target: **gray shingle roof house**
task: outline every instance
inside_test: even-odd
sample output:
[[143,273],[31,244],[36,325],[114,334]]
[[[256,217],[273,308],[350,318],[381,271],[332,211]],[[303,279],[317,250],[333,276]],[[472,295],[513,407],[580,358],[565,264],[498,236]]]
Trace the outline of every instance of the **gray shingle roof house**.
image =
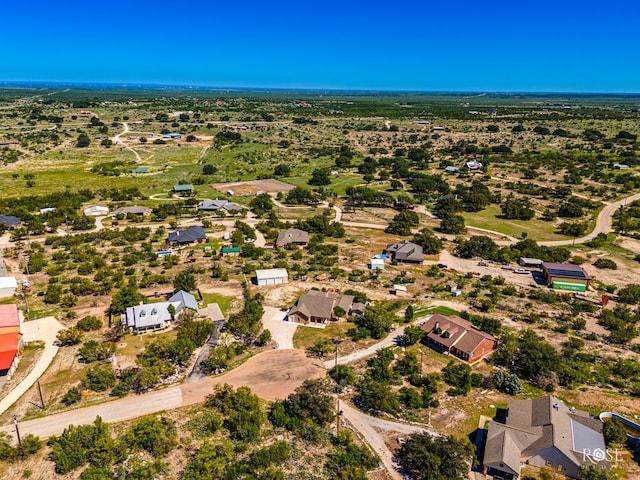
[[183,291],[179,291],[171,297],[168,301],[148,304],[139,305],[127,308],[125,313],[121,315],[121,323],[135,331],[161,328],[165,327],[172,321],[172,317],[169,311],[169,306],[174,306],[176,315],[186,308],[198,311],[197,301],[193,295]]
[[598,419],[594,419],[586,412],[567,407],[562,401],[553,396],[547,396],[531,399],[509,401],[506,418],[499,421],[494,420],[489,424],[483,462],[485,473],[503,478],[518,478],[522,464],[528,464],[539,467],[546,467],[572,478],[579,478],[582,465],[596,464],[601,468],[609,470],[610,466],[607,460],[603,434],[603,423]]
[[288,228],[290,229],[283,230],[279,232],[275,244],[275,246],[279,248],[285,247],[290,244],[301,245],[306,245],[309,240],[309,234],[305,231],[299,229],[293,228]]
[[424,259],[423,248],[420,246],[404,239],[403,241],[393,244],[388,245],[385,250],[385,253],[391,256],[399,262],[416,263],[422,263]]
[[213,200],[205,199],[199,203],[197,207],[198,211],[216,211],[223,210],[227,212],[235,212],[240,213],[243,209],[243,207],[237,204],[223,199],[221,200]]
[[11,215],[0,215],[0,224],[4,225],[7,228],[15,228],[21,225],[21,219],[15,216]]
[[179,229],[173,232],[170,232],[167,238],[167,243],[172,244],[182,245],[194,243],[203,243],[207,241],[207,237],[205,232],[203,228],[199,226],[193,226],[186,229]]
[[343,295],[335,293],[311,290],[302,294],[295,305],[289,311],[288,315],[289,321],[305,324],[313,324],[321,326],[325,326],[329,321],[337,319],[335,313],[336,306],[342,308],[347,316],[351,312],[353,304],[354,297],[350,295]]

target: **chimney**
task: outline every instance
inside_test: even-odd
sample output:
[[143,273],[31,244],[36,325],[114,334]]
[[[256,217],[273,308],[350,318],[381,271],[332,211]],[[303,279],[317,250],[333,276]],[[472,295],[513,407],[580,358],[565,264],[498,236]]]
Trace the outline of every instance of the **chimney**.
[[434,330],[440,329],[439,328],[439,322],[436,321],[434,325]]

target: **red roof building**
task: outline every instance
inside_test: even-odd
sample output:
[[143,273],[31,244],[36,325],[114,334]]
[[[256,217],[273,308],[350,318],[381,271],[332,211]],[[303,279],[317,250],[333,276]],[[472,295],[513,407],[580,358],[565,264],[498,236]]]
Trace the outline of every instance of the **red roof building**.
[[426,334],[426,340],[427,344],[441,353],[450,354],[468,363],[472,364],[480,360],[493,351],[497,345],[497,339],[488,333],[478,330],[467,321],[457,316],[447,317],[436,313],[430,316],[427,321],[423,324],[422,329]]
[[20,322],[18,310],[16,304],[0,304],[0,334],[6,333],[19,332]]
[[21,335],[16,331],[15,333],[8,333],[0,334],[0,376],[11,375],[17,366],[18,360],[18,351],[21,345]]

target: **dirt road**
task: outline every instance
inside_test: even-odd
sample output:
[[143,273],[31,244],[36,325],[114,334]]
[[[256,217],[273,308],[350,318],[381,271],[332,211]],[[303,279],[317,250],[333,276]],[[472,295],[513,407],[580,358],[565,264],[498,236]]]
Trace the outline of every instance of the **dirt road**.
[[[162,411],[190,405],[204,401],[207,395],[211,393],[216,384],[228,383],[236,387],[247,385],[260,397],[269,400],[281,399],[285,398],[307,379],[324,377],[327,371],[319,361],[308,358],[303,350],[270,350],[254,356],[238,368],[215,378],[208,377],[197,382],[174,386],[140,395],[135,395],[93,406],[81,408],[19,423],[21,435],[31,433],[42,438],[60,434],[68,425],[90,424],[99,414],[107,423],[119,422]],[[0,431],[14,435],[14,425],[0,427]]]
[[123,122],[124,131],[120,133],[115,136],[112,142],[117,145],[121,145],[133,153],[136,158],[137,162],[141,163],[142,160],[139,154],[130,146],[120,139],[121,136],[130,132],[129,127],[127,123]]
[[388,431],[397,432],[409,435],[413,433],[428,432],[437,436],[437,432],[431,432],[419,426],[390,421],[368,415],[352,407],[347,402],[340,402],[340,409],[342,412],[342,418],[346,419],[360,434],[373,451],[380,457],[382,463],[389,474],[393,479],[402,480],[403,476],[396,470],[396,465],[393,459],[394,454],[385,442],[385,435],[380,432]]

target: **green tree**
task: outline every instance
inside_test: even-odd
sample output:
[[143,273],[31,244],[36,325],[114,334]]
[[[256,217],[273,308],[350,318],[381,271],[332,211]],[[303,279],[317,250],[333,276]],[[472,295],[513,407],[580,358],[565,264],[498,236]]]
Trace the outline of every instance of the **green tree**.
[[177,446],[177,431],[173,421],[164,417],[157,418],[153,417],[145,417],[135,422],[124,435],[121,441],[128,449],[137,450],[145,450],[157,458],[164,457]]
[[145,297],[139,293],[137,287],[134,285],[128,285],[121,288],[112,298],[112,313],[117,315],[125,312],[126,308],[137,305],[145,300]]
[[415,325],[412,325],[405,327],[404,332],[402,338],[403,343],[410,345],[421,342],[425,335],[425,332],[419,326]]
[[114,374],[110,366],[96,366],[87,370],[82,383],[85,388],[98,392],[104,391],[114,386],[116,379]]
[[329,170],[325,168],[317,168],[313,170],[311,177],[308,182],[309,185],[318,186],[325,186],[330,184],[331,182],[329,175]]
[[196,290],[197,287],[196,278],[193,272],[189,270],[184,270],[179,272],[174,279],[173,285],[175,290],[178,291],[183,290],[181,291],[190,292]]
[[90,138],[85,133],[81,133],[77,138],[76,145],[79,148],[85,148],[89,146],[91,142]]
[[83,334],[81,330],[77,328],[73,327],[72,328],[60,330],[57,334],[56,337],[60,343],[61,346],[71,346],[79,344],[82,340]]
[[460,215],[450,215],[441,219],[439,230],[444,233],[457,234],[461,234],[466,232],[465,219]]
[[397,453],[397,457],[400,464],[407,472],[412,479],[419,480],[467,480],[474,457],[474,448],[467,439],[460,440],[450,436],[432,437],[427,433],[418,433],[413,435],[405,442]]
[[603,428],[603,432],[605,443],[609,446],[619,446],[624,445],[627,441],[627,431],[625,426],[618,418],[612,418],[604,422]]
[[440,239],[435,236],[431,230],[427,229],[423,229],[419,234],[414,235],[412,242],[422,247],[425,254],[430,255],[438,254],[443,248],[443,243]]
[[329,370],[328,374],[338,385],[342,386],[353,385],[356,380],[356,376],[355,371],[352,366],[344,365],[337,365]]
[[629,304],[637,304],[640,300],[640,285],[636,284],[628,284],[619,291],[618,295],[621,302]]

